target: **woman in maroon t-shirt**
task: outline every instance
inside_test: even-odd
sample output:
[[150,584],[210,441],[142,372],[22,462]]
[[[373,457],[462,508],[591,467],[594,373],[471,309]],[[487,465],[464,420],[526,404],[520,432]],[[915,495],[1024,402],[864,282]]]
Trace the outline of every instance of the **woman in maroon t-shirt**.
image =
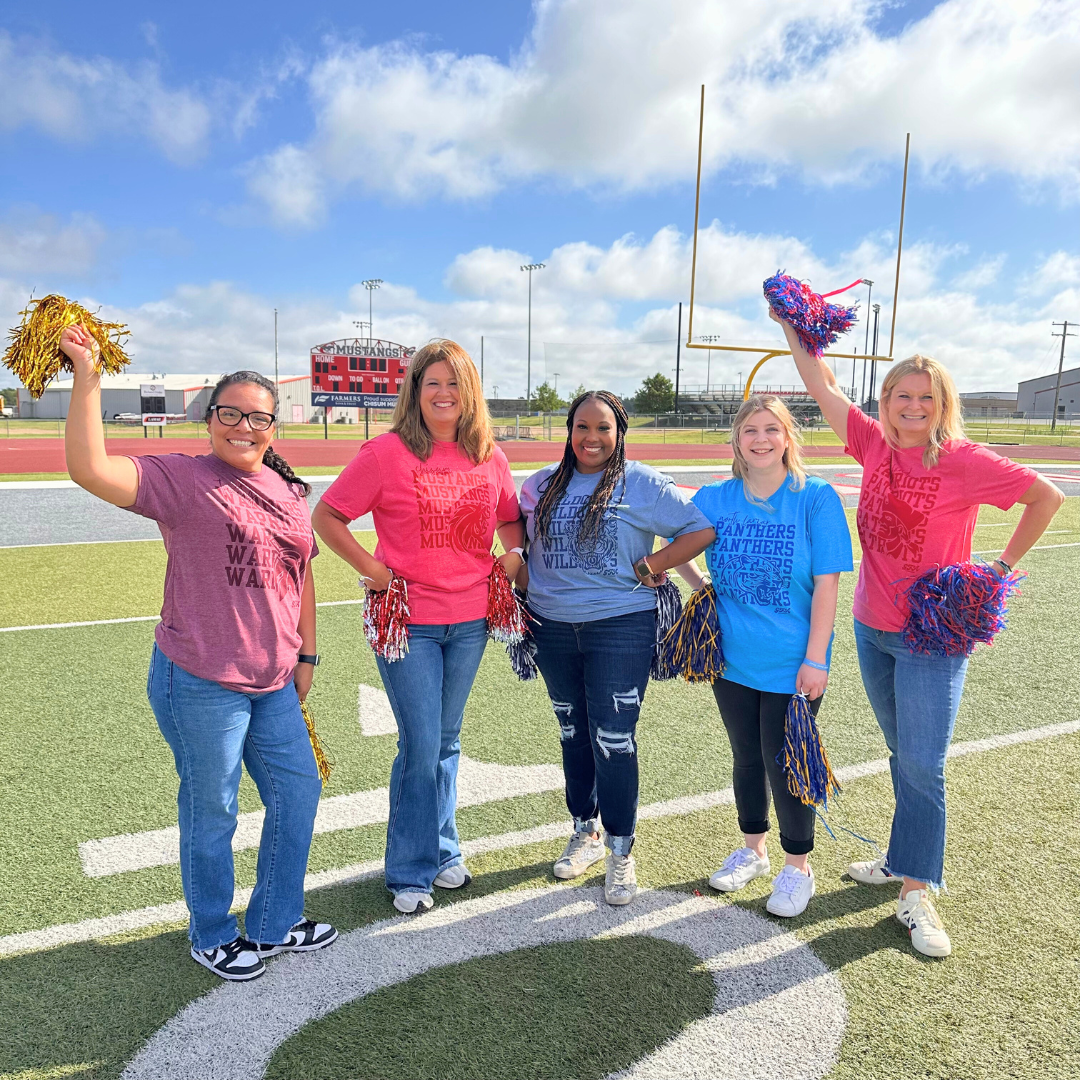
[[876,885],[903,879],[896,916],[908,928],[914,949],[930,956],[949,956],[952,945],[928,893],[943,883],[946,816],[944,768],[967,669],[967,656],[916,655],[903,643],[901,632],[908,614],[906,587],[930,568],[971,560],[973,533],[980,505],[987,502],[1005,510],[1018,502],[1025,505],[1022,516],[994,567],[1006,575],[1036,542],[1064,501],[1060,490],[1036,473],[964,438],[959,397],[948,371],[931,357],[915,356],[892,365],[882,384],[879,422],[867,416],[842,393],[828,364],[807,354],[794,328],[770,313],[781,324],[803,381],[851,455],[864,467],[856,522],[863,551],[855,597],[855,634],[863,683],[888,746],[896,806],[887,854],[874,861],[851,863],[848,873],[859,882]]
[[[150,665],[148,692],[160,729],[172,749],[179,778],[180,868],[189,913],[192,958],[224,979],[244,982],[264,973],[263,959],[284,951],[316,951],[335,941],[336,929],[303,918],[304,879],[321,783],[300,705],[309,690],[315,663],[315,599],[309,564],[317,550],[304,503],[310,489],[271,448],[277,404],[275,385],[253,371],[224,376],[212,392],[207,414],[210,455],[167,454],[133,458],[107,455],[101,418],[100,377],[92,365],[97,346],[83,327],[68,327],[60,346],[74,364],[74,381],[64,438],[70,478],[103,500],[159,522],[168,555],[164,602]],[[233,914],[234,870],[231,840],[236,827],[241,761],[246,765],[266,807],[255,884],[241,937]]]

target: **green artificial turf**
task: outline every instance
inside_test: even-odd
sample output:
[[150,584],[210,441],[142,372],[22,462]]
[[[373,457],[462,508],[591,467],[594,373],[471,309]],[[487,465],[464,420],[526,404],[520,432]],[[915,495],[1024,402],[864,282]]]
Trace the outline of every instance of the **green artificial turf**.
[[[1075,803],[1080,790],[1080,735],[957,759],[948,766],[951,820],[947,867],[950,895],[938,900],[956,950],[947,962],[914,955],[895,916],[895,887],[864,888],[841,876],[847,863],[867,850],[854,841],[820,838],[813,857],[819,893],[803,916],[785,923],[839,975],[850,1013],[835,1080],[897,1075],[1074,1080],[1080,1064],[1071,1011],[1079,953],[1073,927],[1059,900],[1080,890],[1073,854],[1080,839]],[[300,1030],[276,1055],[270,1075],[300,1080],[346,1075],[362,1080],[396,1076],[455,1075],[501,1080],[527,1075],[602,1075],[594,1069],[619,1067],[618,1048],[580,1045],[580,1028],[568,1021],[566,993],[581,993],[581,1010],[595,1010],[616,968],[637,976],[625,993],[635,1029],[625,1039],[635,1051],[644,1051],[667,1031],[701,1014],[701,983],[683,953],[634,937],[609,950],[581,945],[515,954],[428,973]],[[88,1080],[112,1079],[149,1036],[187,1003],[219,983],[187,958],[184,931],[155,929],[0,960],[5,1006],[0,1012],[0,1080],[64,1075],[53,1070],[84,1064]],[[733,807],[640,823],[636,853],[641,885],[710,893],[706,878],[739,840]],[[439,905],[503,890],[551,884],[550,863],[562,845],[556,842],[490,853],[470,860],[475,882],[460,893],[437,895]],[[380,881],[309,892],[308,914],[332,918],[343,932],[386,917],[392,912]],[[886,776],[849,783],[843,799],[844,814],[872,831],[885,829],[892,801]],[[543,1072],[524,1048],[519,1020],[528,1019],[536,1046],[557,1062],[583,1054],[583,1072]],[[769,882],[761,878],[735,897],[714,897],[717,904],[736,902],[763,916]],[[509,1014],[508,1042],[522,1058],[508,1056],[492,1033],[492,1017]],[[453,1023],[440,1031],[418,1025],[403,1007]],[[535,975],[549,988],[534,1002],[522,1000]],[[471,1066],[454,1073],[437,1071],[449,1054]],[[388,1072],[377,1051],[385,1044],[400,1071]],[[603,875],[589,874],[578,883],[594,885]]]
[[[940,904],[958,951],[944,964],[913,957],[892,914],[891,894],[839,881],[846,862],[867,851],[854,841],[822,838],[814,858],[820,892],[795,929],[841,977],[851,1013],[837,1076],[1074,1077],[1080,1070],[1066,1002],[1075,998],[1077,939],[1060,898],[1080,893],[1073,853],[1080,838],[1080,737],[960,758],[950,764],[949,895]],[[182,896],[177,867],[158,867],[91,880],[81,872],[76,847],[83,840],[175,824],[176,779],[171,759],[144,698],[153,622],[0,634],[0,775],[5,827],[0,834],[0,935],[175,901]],[[440,1001],[452,1019],[457,1046],[475,1048],[475,1076],[567,1075],[567,1055],[583,1051],[563,999],[573,986],[593,1001],[612,970],[645,971],[627,991],[636,1057],[698,1012],[700,981],[680,952],[640,938],[626,944],[545,951],[466,964],[469,994],[458,994],[458,972],[432,972],[301,1031],[274,1057],[274,1075],[304,1080],[333,1075],[380,1076],[378,1059],[342,1032],[395,1030],[394,1076],[435,1074],[444,1040],[420,1044],[402,1019],[405,1002]],[[0,960],[0,1080],[69,1075],[110,1078],[153,1031],[216,980],[186,959],[183,931],[159,928]],[[973,656],[956,730],[957,741],[1078,719],[1080,630],[1074,607],[1080,548],[1053,548],[1027,556],[1028,578],[997,644]],[[159,608],[164,555],[159,542],[0,550],[0,579],[18,583],[0,597],[0,626],[151,614]],[[321,608],[318,643],[324,657],[310,701],[336,766],[326,796],[385,786],[394,750],[394,736],[360,737],[357,719],[357,684],[380,685],[373,659],[361,638],[359,606]],[[650,685],[639,728],[642,804],[729,786],[732,759],[708,688],[675,682]],[[476,760],[518,765],[560,761],[557,729],[541,682],[518,683],[498,646],[490,645],[466,709],[462,750]],[[705,891],[708,876],[738,842],[733,807],[641,823],[636,854],[641,884]],[[882,757],[886,751],[859,680],[849,613],[854,574],[842,578],[832,678],[820,721],[834,767]],[[470,858],[475,884],[438,902],[549,882],[558,841]],[[457,815],[463,840],[565,819],[560,792],[547,792],[464,809]],[[392,913],[380,878],[312,892],[307,910],[348,930]],[[892,805],[887,776],[849,783],[834,818],[884,844]],[[380,858],[386,828],[374,825],[315,837],[310,864],[312,872]],[[532,968],[559,990],[522,1004],[503,1055],[488,1025],[514,978]],[[328,551],[314,562],[319,599],[357,599],[353,572]],[[983,509],[975,549],[1001,548],[1018,513]],[[1080,541],[1080,500],[1070,499],[1041,545]],[[667,1012],[646,1016],[639,984],[651,970],[664,981]],[[609,1047],[581,1059],[581,1076],[624,1067]],[[769,885],[760,879],[737,898],[761,913]],[[547,1058],[526,1054],[527,1028],[543,1025]],[[255,851],[236,858],[238,885],[254,883]],[[259,807],[254,787],[244,776],[240,810]]]

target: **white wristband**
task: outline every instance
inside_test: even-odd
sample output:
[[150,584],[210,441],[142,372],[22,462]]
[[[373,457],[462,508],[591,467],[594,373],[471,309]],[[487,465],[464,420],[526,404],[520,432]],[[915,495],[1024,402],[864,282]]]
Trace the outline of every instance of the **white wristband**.
[[524,551],[523,547],[519,546],[510,549],[508,553],[513,554],[517,554],[520,558],[524,559]]

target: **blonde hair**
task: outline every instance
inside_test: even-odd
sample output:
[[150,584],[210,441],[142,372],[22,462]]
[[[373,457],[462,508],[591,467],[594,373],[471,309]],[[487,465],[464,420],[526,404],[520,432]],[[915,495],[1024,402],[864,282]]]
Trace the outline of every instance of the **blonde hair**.
[[[928,469],[935,467],[947,443],[963,437],[964,431],[960,401],[954,381],[944,366],[933,358],[917,354],[892,365],[883,381],[880,393],[880,406],[884,405],[891,400],[892,391],[900,380],[910,374],[925,373],[930,377],[932,396],[935,408],[935,417],[923,455],[923,466]],[[886,410],[879,407],[879,418],[886,441],[891,448],[899,449],[899,442],[897,431],[888,420]]]
[[805,484],[806,472],[801,453],[801,435],[797,424],[786,404],[778,396],[767,394],[752,394],[741,406],[733,421],[730,440],[733,454],[732,469],[733,476],[745,481],[749,473],[749,467],[740,445],[740,437],[742,429],[751,417],[759,411],[766,411],[772,414],[785,430],[787,444],[782,461],[790,476],[790,490],[799,491]]
[[456,379],[461,410],[458,426],[457,445],[476,464],[484,463],[492,457],[494,438],[490,418],[479,375],[468,353],[458,343],[445,339],[437,339],[420,348],[412,357],[393,415],[391,431],[396,433],[409,450],[425,462],[433,450],[434,440],[423,419],[420,407],[420,389],[424,374],[432,364],[442,362],[448,366]]

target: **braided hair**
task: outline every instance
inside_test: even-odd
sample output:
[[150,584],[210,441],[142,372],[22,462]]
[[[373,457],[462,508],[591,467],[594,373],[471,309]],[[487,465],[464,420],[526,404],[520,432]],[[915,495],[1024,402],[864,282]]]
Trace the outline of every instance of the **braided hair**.
[[588,400],[596,400],[608,406],[614,414],[617,432],[615,448],[586,507],[578,529],[578,541],[584,546],[595,544],[601,534],[604,518],[616,486],[621,481],[625,484],[625,435],[628,428],[628,416],[622,401],[608,390],[587,391],[573,400],[566,416],[568,434],[562,459],[557,469],[545,481],[535,511],[535,536],[545,542],[550,541],[550,525],[555,510],[561,502],[575,471],[576,461],[572,443],[572,435],[575,415],[578,408]]
[[[212,391],[207,410],[207,418],[209,422],[210,409],[216,404],[223,390],[229,386],[240,384],[252,384],[266,391],[272,397],[275,420],[279,404],[278,390],[273,382],[259,373],[248,370],[242,370],[223,376],[218,382]],[[263,455],[262,463],[273,471],[277,473],[290,485],[296,485],[302,488],[305,497],[309,495],[312,489],[310,485],[295,474],[285,459],[275,452],[272,445],[268,445]]]

